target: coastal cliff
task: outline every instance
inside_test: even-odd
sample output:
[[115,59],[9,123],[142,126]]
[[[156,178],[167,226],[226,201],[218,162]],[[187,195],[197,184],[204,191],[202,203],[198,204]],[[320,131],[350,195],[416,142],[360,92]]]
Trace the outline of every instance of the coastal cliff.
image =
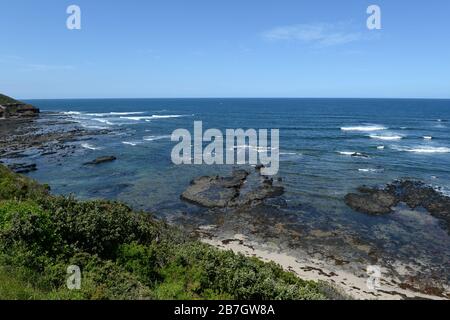
[[0,94],[0,118],[12,118],[29,117],[33,117],[38,115],[40,111],[39,109],[33,106],[14,99],[5,95]]

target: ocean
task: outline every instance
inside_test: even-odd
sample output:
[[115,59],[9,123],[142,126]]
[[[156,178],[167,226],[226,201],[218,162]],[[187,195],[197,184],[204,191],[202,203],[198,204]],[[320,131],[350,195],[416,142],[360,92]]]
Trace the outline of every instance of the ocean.
[[[424,211],[400,208],[393,213],[381,216],[372,216],[350,210],[343,201],[344,196],[361,185],[383,185],[399,178],[413,178],[421,180],[448,194],[450,190],[450,100],[366,99],[94,99],[82,100],[69,99],[65,100],[27,100],[44,111],[42,119],[69,120],[85,128],[112,130],[109,134],[94,136],[86,140],[71,142],[80,147],[76,153],[64,159],[41,157],[34,159],[40,169],[28,175],[42,182],[48,183],[56,194],[72,194],[81,199],[104,198],[124,201],[136,209],[150,211],[161,218],[186,227],[217,224],[219,215],[180,200],[180,195],[193,178],[203,175],[230,173],[231,166],[186,165],[175,166],[171,161],[171,151],[176,143],[169,139],[174,129],[183,128],[192,132],[194,121],[203,121],[204,129],[276,129],[280,130],[280,168],[278,176],[284,180],[286,205],[275,212],[264,212],[256,219],[220,214],[221,224],[232,232],[246,232],[263,241],[274,242],[294,248],[298,246],[310,252],[331,252],[342,260],[357,259],[412,262],[426,266],[429,274],[437,274],[448,282],[450,275],[450,236],[437,220]],[[82,164],[103,155],[115,155],[117,161],[94,167]],[[279,235],[269,227],[281,225]]]

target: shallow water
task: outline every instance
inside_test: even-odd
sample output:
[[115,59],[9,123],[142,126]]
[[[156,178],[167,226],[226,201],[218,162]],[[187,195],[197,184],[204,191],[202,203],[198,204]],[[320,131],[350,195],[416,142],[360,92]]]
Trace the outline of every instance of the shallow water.
[[[37,100],[29,102],[44,110],[63,112],[56,115],[43,116],[76,121],[79,125],[90,128],[104,128],[112,130],[110,134],[79,142],[80,150],[72,156],[63,160],[46,157],[35,159],[40,169],[31,176],[52,186],[53,192],[65,194],[73,193],[82,198],[108,198],[122,200],[139,209],[151,210],[161,217],[179,223],[206,224],[217,221],[217,216],[182,202],[178,197],[192,179],[200,175],[226,173],[232,169],[227,166],[186,165],[176,166],[171,163],[170,152],[175,143],[170,141],[170,134],[177,128],[193,129],[193,121],[202,120],[204,129],[251,128],[280,128],[280,175],[283,179],[288,206],[273,216],[269,213],[261,213],[260,224],[280,224],[288,231],[283,235],[272,236],[288,243],[293,234],[309,235],[300,241],[290,241],[312,247],[319,245],[348,258],[355,259],[354,248],[344,239],[352,238],[350,242],[369,246],[382,257],[424,263],[429,269],[438,272],[441,279],[448,282],[450,273],[450,237],[437,220],[424,212],[413,212],[404,208],[386,216],[374,217],[352,211],[343,202],[344,195],[362,184],[384,184],[402,177],[413,177],[442,188],[447,193],[450,187],[450,100],[324,99],[116,99],[111,100]],[[254,228],[264,232],[251,218],[224,215],[229,229],[255,224]],[[88,168],[82,163],[103,155],[114,155],[119,159],[115,162]],[[318,230],[333,232],[329,237],[312,237]],[[369,157],[351,157],[356,151]]]

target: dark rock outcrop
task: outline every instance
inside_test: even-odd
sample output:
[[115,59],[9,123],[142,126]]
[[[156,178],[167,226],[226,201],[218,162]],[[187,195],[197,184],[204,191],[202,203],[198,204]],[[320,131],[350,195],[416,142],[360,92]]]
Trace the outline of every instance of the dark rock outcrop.
[[283,186],[274,186],[272,180],[260,175],[259,170],[256,170],[255,176],[244,170],[235,170],[230,177],[210,176],[204,176],[193,180],[188,188],[182,193],[181,198],[186,201],[208,208],[228,208],[239,207],[261,203],[263,200],[280,196],[285,192]]
[[356,211],[376,215],[380,214],[384,214],[392,212],[392,207],[396,206],[398,202],[397,198],[388,192],[384,190],[372,189],[365,187],[361,187],[357,190],[361,193],[350,193],[345,196],[345,203],[349,206]]
[[99,157],[92,161],[84,163],[84,165],[95,165],[103,163],[115,161],[117,158],[114,156],[101,156],[103,157]]
[[11,118],[32,117],[36,116],[40,113],[39,109],[33,106],[16,100],[6,96],[0,94],[0,118]]
[[450,232],[450,197],[446,196],[440,192],[420,181],[404,180],[399,180],[387,185],[384,189],[365,187],[358,188],[359,193],[351,193],[346,195],[345,199],[345,203],[355,211],[372,214],[385,214],[391,212],[395,206],[401,202],[413,209],[420,207],[424,208],[433,216],[443,221]]
[[358,152],[354,152],[352,155],[351,153],[351,157],[359,157],[364,158],[368,158],[370,157],[366,154]]
[[16,173],[18,173],[22,174],[31,172],[37,170],[37,165],[33,163],[32,164],[20,163],[16,163],[14,164],[8,165],[9,168]]

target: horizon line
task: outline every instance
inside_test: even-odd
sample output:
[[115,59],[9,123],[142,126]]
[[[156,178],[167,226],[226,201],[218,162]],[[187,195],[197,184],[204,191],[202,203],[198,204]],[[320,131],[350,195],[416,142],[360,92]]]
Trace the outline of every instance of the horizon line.
[[450,97],[445,98],[435,97],[431,98],[423,97],[285,97],[279,96],[281,97],[105,97],[85,98],[87,97],[79,98],[70,97],[58,98],[18,98],[18,100],[123,100],[127,99],[144,100],[151,100],[164,99],[168,100],[185,99],[185,100],[192,99],[198,99],[196,100],[207,99],[287,99],[336,99],[343,99],[374,100],[378,99],[379,100],[450,100]]

